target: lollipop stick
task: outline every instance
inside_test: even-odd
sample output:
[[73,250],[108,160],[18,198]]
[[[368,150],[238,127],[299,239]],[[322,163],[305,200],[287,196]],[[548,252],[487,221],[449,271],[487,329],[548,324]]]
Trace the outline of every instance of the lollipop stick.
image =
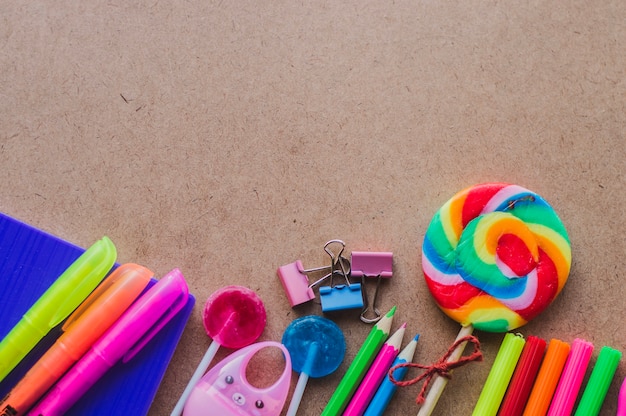
[[[423,404],[418,412],[417,416],[429,416],[434,409],[442,393],[448,382],[447,378],[439,376],[436,376]],[[459,344],[447,360],[447,362],[458,361],[462,354],[466,345],[466,341],[460,344]],[[471,325],[462,327],[457,336],[456,341],[464,337],[471,335],[473,331],[473,326]]]
[[305,388],[309,378],[309,375],[303,372],[301,372],[291,400],[290,405],[287,412],[287,416],[295,416],[299,407],[300,402],[302,398]]
[[170,416],[179,416],[181,415],[186,402],[194,387],[207,370],[211,362],[215,356],[220,346],[219,342],[213,341],[212,342],[209,347],[195,371]]
[[287,412],[287,416],[295,416],[297,411],[309,378],[309,374],[314,364],[319,347],[318,343],[314,342],[310,345],[303,368],[301,372],[296,386]]

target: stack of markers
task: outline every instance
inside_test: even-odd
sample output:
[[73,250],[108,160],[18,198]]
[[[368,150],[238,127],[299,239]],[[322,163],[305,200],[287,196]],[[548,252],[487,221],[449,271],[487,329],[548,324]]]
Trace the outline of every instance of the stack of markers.
[[525,340],[520,334],[507,333],[503,341],[476,405],[473,415],[482,416],[498,415],[505,416],[539,416],[543,415],[556,416],[567,416],[573,414],[577,416],[591,416],[598,415],[622,355],[621,352],[606,346],[601,349],[586,386],[573,413],[593,351],[593,344],[578,338],[570,344],[553,338],[546,347],[546,342],[538,337],[530,336]]
[[[46,335],[63,323],[60,329],[61,334],[0,402],[0,414],[15,416],[25,414],[30,410],[31,414],[48,416],[65,414],[77,401],[117,363],[129,361],[187,305],[189,297],[188,288],[181,272],[176,268],[155,283],[151,270],[137,264],[127,263],[113,268],[117,251],[112,242],[105,236],[78,257],[47,289],[0,342],[0,382],[4,381]],[[138,414],[138,410],[129,403],[125,411]]]
[[[365,415],[369,416],[382,415],[384,411],[396,390],[396,386],[386,377],[391,367],[412,361],[419,335],[417,335],[400,351],[403,338],[407,323],[402,324],[396,332],[389,336],[396,308],[394,307],[375,325],[352,362],[324,410],[322,416],[335,416],[343,414],[345,416],[356,416]],[[395,373],[396,379],[400,379],[405,375],[407,367],[398,369]]]

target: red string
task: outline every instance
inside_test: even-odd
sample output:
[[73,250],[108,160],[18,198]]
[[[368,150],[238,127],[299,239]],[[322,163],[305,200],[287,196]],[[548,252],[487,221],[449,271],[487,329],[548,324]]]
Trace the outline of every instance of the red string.
[[[464,365],[472,361],[482,361],[483,357],[479,341],[475,336],[469,335],[457,340],[453,343],[445,354],[435,363],[429,366],[415,363],[405,363],[396,365],[390,369],[388,375],[391,382],[398,386],[402,387],[409,386],[424,380],[422,387],[416,399],[417,404],[422,404],[425,400],[425,392],[433,377],[437,375],[450,379],[452,370],[456,368]],[[427,370],[422,374],[415,378],[403,381],[396,380],[393,375],[396,370],[403,367],[413,367]],[[447,361],[457,347],[463,342],[470,342],[475,346],[473,351],[470,355],[462,356],[458,361]]]

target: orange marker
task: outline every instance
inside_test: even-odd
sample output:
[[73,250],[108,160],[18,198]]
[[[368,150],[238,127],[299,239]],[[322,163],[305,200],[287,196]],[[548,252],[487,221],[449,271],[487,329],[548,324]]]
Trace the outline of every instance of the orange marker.
[[112,272],[92,294],[68,319],[64,325],[64,333],[55,343],[37,362],[5,398],[0,405],[0,414],[16,415],[23,414],[31,408],[35,403],[77,360],[81,358],[100,337],[122,314],[142,292],[148,284],[153,274],[150,270],[135,264],[124,264]]
[[557,339],[552,339],[549,344],[543,362],[541,366],[523,414],[523,416],[530,416],[545,415],[548,409],[561,374],[570,351],[570,345]]

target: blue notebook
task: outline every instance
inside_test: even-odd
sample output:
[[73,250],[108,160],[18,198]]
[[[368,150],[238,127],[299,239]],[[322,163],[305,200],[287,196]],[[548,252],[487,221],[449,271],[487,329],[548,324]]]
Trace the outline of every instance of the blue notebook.
[[[10,217],[0,212],[0,306],[0,340],[4,337],[31,306],[69,265],[81,255],[85,250]],[[71,410],[67,415],[145,415],[148,411],[194,306],[195,300],[191,294],[185,307],[128,363],[115,365]],[[4,397],[61,333],[58,328],[52,330],[37,346],[0,384],[0,397]]]

